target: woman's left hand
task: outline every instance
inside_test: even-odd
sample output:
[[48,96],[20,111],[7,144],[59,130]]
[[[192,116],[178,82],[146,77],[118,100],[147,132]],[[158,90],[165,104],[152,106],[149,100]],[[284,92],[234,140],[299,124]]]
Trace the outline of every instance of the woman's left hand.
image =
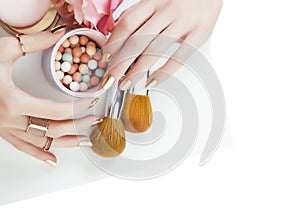
[[191,55],[196,50],[206,41],[212,32],[222,6],[222,0],[161,0],[157,1],[149,0],[142,0],[123,12],[117,21],[115,27],[104,48],[104,51],[112,55],[112,59],[109,65],[101,87],[108,88],[114,84],[122,77],[133,62],[139,57],[138,61],[133,65],[122,80],[120,87],[124,90],[133,86],[141,77],[147,71],[151,68],[170,46],[177,42],[180,42],[180,46],[166,63],[149,77],[146,86],[148,88],[154,87],[168,76],[178,70],[182,65]]

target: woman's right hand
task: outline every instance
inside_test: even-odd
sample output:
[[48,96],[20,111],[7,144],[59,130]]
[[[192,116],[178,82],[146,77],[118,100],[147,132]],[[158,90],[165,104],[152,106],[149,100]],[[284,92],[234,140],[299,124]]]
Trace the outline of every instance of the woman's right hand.
[[[36,98],[26,93],[14,85],[12,78],[12,73],[15,61],[22,56],[23,51],[17,38],[13,37],[0,37],[0,44],[1,48],[0,55],[0,136],[15,147],[15,148],[49,164],[56,167],[57,158],[50,152],[43,149],[47,141],[47,137],[52,139],[52,147],[64,147],[91,146],[92,144],[89,138],[81,133],[90,127],[99,117],[91,115],[76,119],[69,119],[69,117],[83,113],[93,106],[99,100],[94,98],[83,99],[67,102],[57,102],[50,100]],[[63,36],[64,32],[52,33],[48,31],[43,32],[30,35],[22,35],[21,37],[26,53],[36,52],[50,47],[59,40]],[[50,124],[47,132],[35,129],[35,134],[30,131],[26,132],[28,127],[30,116],[33,120],[46,121]]]

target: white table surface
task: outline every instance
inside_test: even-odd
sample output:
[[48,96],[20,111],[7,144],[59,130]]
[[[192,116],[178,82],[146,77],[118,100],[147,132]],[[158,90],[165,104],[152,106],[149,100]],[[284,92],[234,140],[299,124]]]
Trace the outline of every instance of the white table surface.
[[[0,138],[0,189],[0,205],[37,196],[48,193],[84,184],[109,177],[110,177],[98,168],[88,159],[80,148],[66,149],[55,149],[51,150],[58,156],[58,165],[55,169],[42,162],[22,153],[17,151],[5,141]],[[32,54],[20,59],[15,66],[14,75],[14,80],[17,85],[26,91],[36,96],[46,98],[50,98],[58,100],[65,100],[71,98],[66,95],[53,89],[46,80],[41,70],[40,59],[41,61],[41,52]],[[211,117],[206,114],[210,114],[209,102],[204,89],[199,88],[199,85],[193,85],[190,78],[186,76],[184,68],[175,75],[187,84],[191,84],[190,88],[196,98],[197,106],[201,114],[201,126],[208,126],[202,128],[197,141],[197,145],[194,149],[191,155],[196,156],[195,165],[196,167],[200,156],[200,152],[206,140],[209,130],[209,125]],[[99,97],[101,100],[96,109],[99,113],[103,113],[106,93]],[[227,127],[223,140],[225,140],[225,145],[231,145],[232,141]],[[209,46],[204,46],[201,50],[209,57]],[[2,36],[6,35],[1,28],[0,35]],[[157,103],[164,100],[156,99]],[[192,86],[196,86],[195,90]]]

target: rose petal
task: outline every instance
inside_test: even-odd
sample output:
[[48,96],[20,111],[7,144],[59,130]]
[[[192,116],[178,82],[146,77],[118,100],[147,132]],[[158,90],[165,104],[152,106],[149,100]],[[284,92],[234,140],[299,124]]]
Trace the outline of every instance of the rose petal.
[[106,15],[102,17],[100,21],[99,21],[97,25],[97,29],[105,35],[107,35],[114,27],[114,20],[112,14],[108,14],[110,15]]
[[92,27],[95,27],[100,19],[100,16],[97,11],[95,6],[92,1],[88,0],[83,0],[82,13],[83,11],[84,17],[84,22],[86,23],[87,21],[90,22]]
[[110,0],[91,0],[95,6],[96,9],[98,13],[109,14],[110,10]]
[[82,8],[83,0],[64,0],[68,3],[73,6],[74,12],[74,17],[76,21],[80,24],[82,23],[84,19],[84,15],[82,11]]

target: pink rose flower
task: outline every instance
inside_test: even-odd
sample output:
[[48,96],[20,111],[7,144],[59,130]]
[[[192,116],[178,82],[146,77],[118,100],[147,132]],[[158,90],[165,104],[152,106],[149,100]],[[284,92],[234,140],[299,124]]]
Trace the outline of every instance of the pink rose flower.
[[74,27],[82,27],[84,26],[96,29],[106,35],[113,29],[114,25],[113,13],[122,2],[124,0],[56,0],[56,4],[57,10],[65,22]]

